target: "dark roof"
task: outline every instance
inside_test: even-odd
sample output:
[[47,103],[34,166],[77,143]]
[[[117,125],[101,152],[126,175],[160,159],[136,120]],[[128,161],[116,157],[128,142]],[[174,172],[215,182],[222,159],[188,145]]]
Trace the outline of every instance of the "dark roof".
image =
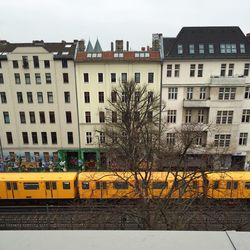
[[10,53],[16,49],[18,47],[42,47],[50,53],[54,53],[54,59],[68,59],[73,60],[74,58],[76,47],[76,42],[72,43],[73,42],[67,42],[63,41],[58,43],[48,43],[41,41],[34,41],[31,43],[10,43],[6,41],[0,41],[0,59],[7,59],[6,54]]
[[[246,37],[239,27],[231,26],[227,26],[223,27],[183,27],[178,34],[176,38],[163,38],[163,42],[164,56],[165,59],[206,59],[208,58],[213,59],[220,58],[218,59],[226,58],[224,59],[235,58],[250,58],[250,43],[249,38]],[[237,53],[220,53],[220,44],[236,44]],[[195,49],[195,53],[190,55],[189,50],[189,44],[193,44]],[[203,44],[205,49],[204,54],[199,54],[199,44]],[[214,53],[209,53],[208,46],[209,44],[213,44],[214,48]],[[240,53],[240,44],[245,44],[245,53]],[[183,49],[183,53],[178,55],[178,45],[182,45]]]

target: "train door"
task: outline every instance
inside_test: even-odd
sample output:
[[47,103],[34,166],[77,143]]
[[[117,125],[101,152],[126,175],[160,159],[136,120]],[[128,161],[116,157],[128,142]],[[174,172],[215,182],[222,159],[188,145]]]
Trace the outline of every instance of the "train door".
[[227,181],[226,183],[225,196],[223,197],[228,198],[238,198],[238,181]]
[[95,198],[108,198],[108,194],[107,183],[106,181],[100,181],[96,182],[96,190],[95,194],[96,192]]
[[47,181],[46,183],[45,181],[46,189],[46,198],[52,198],[50,199],[57,198],[57,196],[55,192],[56,192],[57,188],[57,183],[54,181]]
[[7,195],[7,199],[13,199],[18,198],[17,195],[18,197],[17,193],[18,195],[17,190],[18,192],[17,182],[6,182],[6,189]]

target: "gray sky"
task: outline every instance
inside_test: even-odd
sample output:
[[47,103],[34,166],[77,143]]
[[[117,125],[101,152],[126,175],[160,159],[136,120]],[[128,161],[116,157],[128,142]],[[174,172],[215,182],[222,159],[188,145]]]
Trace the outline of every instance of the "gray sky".
[[5,39],[11,42],[30,42],[37,39],[42,39],[46,41],[59,41],[63,40],[70,41],[83,38],[87,41],[90,39],[93,44],[98,36],[102,48],[105,50],[110,49],[110,42],[118,39],[129,40],[131,49],[138,49],[142,46],[151,45],[151,37],[152,33],[163,33],[164,36],[176,36],[182,26],[218,26],[227,25],[240,26],[244,33],[250,33],[250,1],[248,0],[164,0],[101,0],[0,0],[1,5],[0,24],[0,39]]

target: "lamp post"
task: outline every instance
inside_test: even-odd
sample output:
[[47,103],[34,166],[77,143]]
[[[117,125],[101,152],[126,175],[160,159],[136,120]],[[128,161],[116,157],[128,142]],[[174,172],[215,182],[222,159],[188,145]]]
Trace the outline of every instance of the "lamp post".
[[3,151],[1,139],[1,136],[0,138],[0,146],[1,158],[2,162],[4,160]]

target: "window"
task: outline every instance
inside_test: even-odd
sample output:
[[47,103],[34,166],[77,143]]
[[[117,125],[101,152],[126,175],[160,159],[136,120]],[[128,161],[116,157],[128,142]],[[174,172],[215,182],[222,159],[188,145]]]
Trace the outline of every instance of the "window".
[[45,182],[46,188],[47,190],[51,190],[51,183],[52,185],[52,189],[55,190],[57,189],[57,185],[55,181],[51,182]]
[[204,123],[204,110],[203,109],[199,109],[198,112],[198,123]]
[[245,53],[245,44],[240,44],[240,53]]
[[116,189],[128,189],[128,182],[120,181],[122,182],[115,181],[117,182],[113,182],[113,188]]
[[206,87],[200,87],[200,100],[205,100],[206,98]]
[[15,83],[17,84],[21,84],[20,74],[19,73],[15,73],[14,75],[15,79]]
[[64,97],[65,103],[70,103],[70,92],[64,92]]
[[135,73],[135,83],[140,83],[140,73]]
[[51,132],[51,138],[52,144],[57,144],[57,136],[56,132]]
[[112,91],[111,94],[111,101],[112,103],[116,103],[117,101],[117,92],[116,91]]
[[153,101],[153,91],[149,91],[148,94],[148,103],[152,103]]
[[218,189],[219,187],[219,181],[214,181],[213,184],[213,189]]
[[87,123],[91,123],[91,112],[87,111],[86,113],[85,111],[85,122]]
[[178,54],[183,54],[183,47],[180,43],[179,45],[177,45]]
[[28,73],[23,74],[25,75],[25,83],[27,84],[31,84],[30,74]]
[[168,110],[167,113],[167,122],[170,123],[176,123],[176,110]]
[[148,72],[148,83],[153,83],[154,81],[154,73],[150,72],[149,74]]
[[55,123],[55,113],[52,111],[50,111],[49,114],[50,123]]
[[230,134],[217,134],[216,133],[214,142],[215,146],[224,147],[228,147],[230,146],[230,142],[231,136]]
[[250,189],[250,182],[245,182],[245,189]]
[[198,64],[198,77],[203,77],[203,64]]
[[68,142],[68,144],[73,144],[73,132],[67,132]]
[[98,81],[99,83],[103,83],[103,73],[98,73]]
[[117,121],[117,112],[113,111],[112,112],[112,123],[116,123]]
[[17,60],[13,60],[13,68],[18,68],[19,67],[18,62]]
[[68,68],[68,61],[66,59],[62,59],[62,68]]
[[239,140],[239,145],[243,145],[246,146],[247,144],[248,133],[240,133]]
[[220,53],[225,54],[225,53],[228,54],[233,54],[237,53],[236,44],[220,44]]
[[121,75],[122,83],[127,83],[127,73],[122,73]]
[[194,44],[190,44],[189,47],[189,54],[194,54],[195,53]]
[[48,60],[44,60],[44,68],[50,68],[50,61]]
[[168,88],[168,99],[175,99],[176,100],[177,99],[178,89],[179,88],[174,88],[170,87],[172,88]]
[[63,73],[63,83],[69,83],[69,80],[68,73]]
[[90,93],[88,92],[84,92],[84,102],[86,103],[90,103]]
[[28,57],[26,56],[22,56],[23,66],[24,69],[28,69],[29,68],[29,64]]
[[134,99],[135,103],[138,103],[140,100],[140,92],[139,91],[135,91],[134,95]]
[[105,143],[105,133],[104,132],[100,132],[100,143],[103,144]]
[[1,72],[0,74],[0,84],[3,84],[4,82],[3,74]]
[[6,132],[7,143],[9,144],[13,144],[13,142],[12,133],[10,132]]
[[236,88],[219,88],[219,94],[218,99],[221,100],[234,100],[235,98],[236,92]]
[[249,70],[250,64],[248,63],[244,65],[244,76],[248,76],[249,74]]
[[35,112],[31,111],[30,113],[29,111],[30,123],[32,124],[36,123],[35,114]]
[[101,189],[107,189],[107,183],[105,182],[96,182],[96,189],[100,190]]
[[217,111],[216,125],[217,124],[232,124],[233,118],[233,111]]
[[187,100],[192,100],[193,98],[193,87],[188,87],[187,90]]
[[229,76],[233,76],[234,66],[234,64],[229,64],[228,75]]
[[46,83],[46,84],[50,84],[52,82],[51,79],[51,74],[49,73],[45,73]]
[[199,54],[204,54],[205,50],[204,52],[204,44],[199,44]]
[[23,124],[27,123],[26,122],[25,112],[19,112],[20,119],[20,123]]
[[190,77],[194,77],[195,75],[195,69],[196,65],[195,64],[191,64],[190,67]]
[[104,103],[104,92],[100,92],[98,93],[99,99],[99,103]]
[[41,92],[37,92],[37,99],[38,103],[43,103],[43,93]]
[[27,183],[27,182],[22,185],[24,185],[24,189],[27,190],[39,190],[39,183],[35,182]]
[[27,99],[28,103],[33,103],[33,97],[32,92],[27,92]]
[[29,144],[28,135],[28,133],[26,132],[22,132],[23,144]]
[[152,189],[162,189],[160,190],[165,189],[168,187],[168,183],[166,182],[153,182],[152,185]]
[[23,97],[22,92],[17,92],[17,102],[19,103],[23,103]]
[[86,132],[86,142],[87,144],[91,144],[92,142],[92,133],[90,132]]
[[5,124],[9,124],[10,122],[9,112],[3,112],[4,122]]
[[245,90],[245,99],[250,99],[250,87],[246,87]]
[[186,123],[191,123],[192,117],[192,110],[188,109],[187,111],[186,109],[185,122]]
[[38,141],[37,132],[33,132],[31,133],[32,137],[32,143],[34,144],[38,144]]
[[67,111],[65,112],[66,116],[66,123],[72,123],[72,119],[71,112],[69,111]]
[[153,120],[153,111],[148,111],[147,114],[147,120],[148,122],[152,122]]
[[48,103],[53,103],[53,92],[47,92],[47,95]]
[[209,44],[208,46],[209,50],[209,54],[214,54],[214,45],[213,44]]
[[99,121],[100,123],[104,123],[105,121],[105,113],[102,111],[100,111],[99,114]]
[[84,73],[83,75],[84,83],[88,83],[89,81],[89,77],[88,73]]
[[168,64],[167,67],[167,77],[171,77],[172,75],[172,64]]
[[0,92],[0,96],[1,102],[2,104],[7,103],[6,93],[4,92]]
[[179,77],[180,71],[180,64],[175,64],[175,68],[174,75],[175,77]]
[[223,78],[226,74],[226,64],[221,64],[221,69],[220,76],[223,76]]
[[37,56],[33,56],[34,69],[35,68],[39,68],[39,57]]
[[111,73],[111,82],[114,83],[116,82],[116,73]]
[[89,189],[89,182],[85,181],[83,181],[82,184],[82,189]]
[[236,189],[238,188],[238,181],[227,181],[226,185],[226,189],[233,189],[231,188]]
[[167,144],[170,145],[175,145],[175,133],[167,133],[166,140]]
[[124,54],[122,53],[114,53],[114,58],[123,58]]
[[242,118],[242,122],[245,123],[249,123],[250,121],[250,109],[243,109]]
[[48,144],[47,136],[47,132],[41,132],[42,142],[42,144]]
[[35,73],[35,78],[36,84],[41,84],[41,78],[40,73]]
[[40,119],[40,123],[43,124],[45,123],[45,113],[42,111],[40,111],[39,114]]
[[63,182],[63,189],[66,190],[70,190],[70,182]]

